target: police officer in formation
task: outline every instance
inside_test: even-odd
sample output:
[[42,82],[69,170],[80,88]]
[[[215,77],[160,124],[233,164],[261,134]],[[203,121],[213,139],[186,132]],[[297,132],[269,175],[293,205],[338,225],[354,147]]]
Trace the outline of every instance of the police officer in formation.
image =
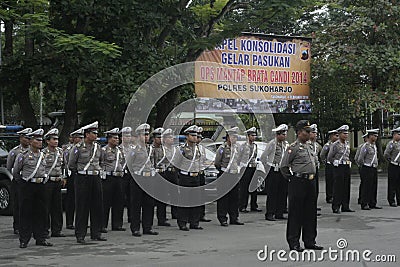
[[239,162],[242,164],[241,169],[244,169],[242,177],[240,181],[240,187],[239,191],[240,195],[239,200],[239,211],[245,213],[250,212],[247,210],[249,195],[250,194],[251,198],[250,203],[250,210],[252,211],[261,212],[261,209],[258,208],[257,199],[257,191],[249,193],[249,187],[254,174],[256,170],[256,161],[258,149],[255,142],[257,135],[257,131],[256,127],[252,127],[245,131],[247,138],[247,142],[241,145],[239,149],[241,158]]
[[381,209],[381,207],[377,206],[377,171],[378,163],[377,152],[377,148],[375,143],[378,137],[379,133],[379,129],[371,129],[367,131],[367,142],[363,145],[357,158],[357,162],[359,166],[361,166],[360,174],[361,178],[361,209],[364,210],[377,209]]
[[267,144],[266,148],[261,157],[261,162],[263,163],[265,170],[269,170],[266,179],[267,194],[265,220],[274,221],[277,219],[286,219],[283,215],[287,200],[287,193],[288,183],[282,174],[280,170],[284,154],[287,150],[289,145],[286,138],[288,127],[286,124],[281,124],[276,128],[271,130],[275,133],[276,137]]
[[[202,155],[203,155],[202,159],[202,163],[199,180],[200,180],[200,186],[206,185],[205,184],[205,176],[204,169],[206,169],[208,165],[208,163],[205,156],[206,152],[205,147],[200,144],[203,138],[202,133],[203,133],[203,129],[202,127],[198,127],[197,138],[197,143]],[[200,221],[203,222],[209,222],[212,220],[207,218],[206,219],[206,215],[205,211],[206,205],[202,205],[200,208]]]
[[45,186],[46,194],[46,202],[48,206],[48,212],[46,225],[47,230],[46,232],[47,236],[50,228],[51,230],[51,237],[65,237],[65,235],[61,233],[63,224],[63,219],[62,200],[61,189],[65,180],[63,176],[63,153],[62,149],[58,147],[58,136],[59,132],[57,128],[53,128],[44,135],[47,144],[47,148],[43,149],[46,174],[47,174]]
[[361,149],[367,141],[369,139],[367,138],[368,134],[367,133],[362,136],[363,140],[363,143],[359,144],[356,151],[354,158],[354,160],[357,166],[358,166],[358,170],[360,177],[359,191],[358,198],[358,204],[361,205],[361,195],[362,187],[361,189],[362,184],[361,179],[361,166],[357,163],[358,157],[361,151]]
[[323,147],[320,153],[320,157],[321,161],[325,163],[325,180],[326,202],[330,205],[333,201],[333,186],[334,182],[333,177],[333,171],[334,171],[332,163],[327,161],[327,156],[331,147],[332,144],[338,140],[339,136],[339,134],[335,128],[334,130],[332,130],[328,131],[329,140],[328,141]]
[[219,176],[223,175],[228,176],[230,181],[235,181],[236,183],[234,187],[217,201],[217,217],[221,225],[225,227],[228,226],[227,214],[229,214],[229,224],[234,225],[243,225],[245,224],[239,221],[239,185],[238,183],[240,178],[239,165],[239,154],[237,142],[238,133],[239,127],[234,127],[227,130],[226,133],[226,142],[220,146],[217,150],[214,163],[216,168],[219,170]]
[[74,146],[69,156],[68,166],[73,175],[75,175],[75,206],[76,210],[75,223],[75,235],[78,243],[85,244],[85,237],[87,233],[88,220],[90,215],[90,234],[92,240],[101,241],[106,241],[106,238],[102,237],[100,232],[103,224],[103,198],[102,185],[100,176],[101,172],[100,162],[101,152],[101,146],[96,142],[98,133],[98,122],[93,123],[82,127],[84,134],[84,140]]
[[309,140],[311,129],[309,121],[305,120],[300,120],[296,125],[297,140],[290,145],[283,158],[281,166],[281,172],[289,181],[288,195],[289,199],[289,210],[286,235],[290,250],[301,252],[304,250],[300,245],[299,240],[301,233],[305,248],[319,250],[324,249],[320,246],[316,245],[317,227],[316,189],[315,178],[316,169],[314,157],[314,153],[307,142]]
[[140,232],[140,224],[142,222],[143,234],[150,235],[158,235],[158,232],[152,230],[154,213],[154,199],[149,195],[138,185],[137,181],[145,179],[152,179],[155,175],[154,166],[151,159],[152,155],[152,146],[148,145],[150,126],[146,123],[140,125],[136,128],[137,140],[136,146],[126,154],[126,158],[130,170],[133,178],[130,182],[131,210],[131,223],[130,227],[133,236],[138,237],[142,235]]
[[[13,172],[13,168],[16,158],[19,154],[28,150],[30,142],[30,137],[26,135],[32,132],[32,128],[26,128],[16,133],[19,135],[19,145],[13,148],[9,153],[7,157],[6,167],[8,171],[12,174]],[[19,234],[19,210],[18,183],[18,179],[13,179],[11,188],[14,201],[13,208],[13,224],[14,234]]]
[[39,129],[27,134],[27,137],[31,138],[29,149],[21,152],[16,158],[13,169],[13,176],[16,180],[18,184],[19,208],[20,221],[19,226],[19,232],[20,248],[26,248],[33,233],[33,236],[36,241],[36,245],[43,246],[52,246],[52,244],[46,241],[46,230],[47,210],[45,184],[46,180],[45,161],[45,157],[43,152],[41,152],[44,129]]
[[114,231],[125,231],[126,229],[122,227],[123,225],[123,213],[124,209],[123,194],[123,177],[124,175],[122,162],[123,154],[119,146],[119,135],[120,131],[119,128],[114,128],[105,132],[107,139],[107,145],[101,148],[101,154],[100,165],[105,174],[105,179],[102,179],[103,199],[103,217],[102,232],[107,232],[110,211],[111,209],[111,229]]
[[[316,124],[312,124],[311,126],[310,139],[308,142],[310,145],[314,153],[314,158],[316,166],[316,173],[315,177],[316,185],[316,191],[317,201],[318,203],[319,187],[319,170],[320,166],[319,155],[322,149],[321,145],[317,142],[318,136],[318,129]],[[321,209],[316,209],[319,210]],[[316,214],[319,215],[321,214]]]
[[[127,127],[123,127],[121,130],[121,141],[120,148],[122,152],[122,156],[121,160],[122,168],[124,175],[122,180],[123,200],[127,207],[128,223],[130,223],[131,213],[130,206],[131,208],[130,201],[130,187],[129,185],[132,178],[128,168],[126,158],[126,154],[130,152],[129,151],[133,150],[134,146],[132,140],[132,128],[128,126]],[[123,214],[121,214],[122,216],[120,220],[124,221],[123,220]]]
[[391,130],[392,134],[392,139],[387,145],[384,154],[385,159],[389,162],[388,171],[388,186],[387,199],[391,207],[397,207],[400,203],[400,127],[394,128],[396,129]]

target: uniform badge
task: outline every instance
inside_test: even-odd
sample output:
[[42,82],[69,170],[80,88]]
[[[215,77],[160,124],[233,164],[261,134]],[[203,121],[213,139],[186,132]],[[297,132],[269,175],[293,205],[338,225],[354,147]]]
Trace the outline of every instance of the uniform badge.
[[288,151],[289,154],[293,152],[292,151],[290,148]]

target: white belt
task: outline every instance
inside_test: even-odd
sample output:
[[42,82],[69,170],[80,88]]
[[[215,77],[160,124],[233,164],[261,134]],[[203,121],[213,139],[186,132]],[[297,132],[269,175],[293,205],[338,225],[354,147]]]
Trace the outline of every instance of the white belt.
[[154,176],[153,172],[149,171],[145,171],[139,172],[140,171],[135,171],[134,174],[147,177]]
[[180,171],[181,174],[190,176],[195,177],[199,175],[199,173],[197,172],[192,172]]
[[[46,178],[30,178],[32,179],[28,180],[28,182],[37,183],[43,183],[45,179]],[[27,180],[25,179],[24,179],[25,181]]]
[[391,161],[390,163],[394,165],[399,166],[400,164],[399,162]]
[[99,175],[100,172],[98,171],[78,171],[78,174],[87,175]]
[[345,161],[341,160],[343,161],[338,161],[338,164],[345,165],[350,165],[351,163],[351,161]]
[[249,163],[247,166],[247,167],[252,168],[256,167],[258,165],[255,163]]
[[54,182],[61,181],[62,177],[58,176],[59,177],[49,177],[50,182],[51,181],[56,181]]
[[106,172],[106,175],[112,176],[116,176],[121,177],[124,175],[124,172],[120,171],[116,171],[114,172]]
[[280,167],[279,164],[275,164],[267,162],[267,166],[268,165],[272,167],[277,168],[278,167],[279,168]]
[[165,171],[165,169],[163,168],[157,168],[154,170],[158,173],[161,173]]
[[377,168],[376,167],[378,166],[374,164],[364,164],[364,166],[369,167]]
[[175,172],[175,168],[173,167],[167,167],[167,169],[166,170],[170,172]]
[[227,168],[221,167],[221,169],[224,173],[225,172],[233,174],[237,174],[239,172],[236,170],[227,170]]

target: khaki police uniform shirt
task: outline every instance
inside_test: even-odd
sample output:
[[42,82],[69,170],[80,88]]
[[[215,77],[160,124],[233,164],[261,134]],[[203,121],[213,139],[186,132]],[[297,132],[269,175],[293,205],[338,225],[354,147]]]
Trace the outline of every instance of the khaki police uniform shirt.
[[279,141],[275,138],[269,142],[268,143],[266,147],[266,148],[261,156],[261,161],[266,169],[267,169],[269,164],[280,166],[283,158],[284,153],[285,153],[288,148],[289,144],[287,141],[277,142]]
[[7,157],[6,167],[9,172],[12,173],[12,171],[15,161],[16,157],[21,153],[26,151],[29,149],[29,145],[28,147],[24,147],[21,145],[17,145],[19,146],[14,147],[9,153]]
[[384,156],[389,162],[393,162],[400,163],[400,142],[398,141],[391,140],[387,145],[385,150],[384,152]]
[[172,167],[173,167],[171,163],[172,162],[174,161],[175,157],[179,151],[179,147],[173,146],[168,146],[164,145],[165,152],[166,156],[162,163],[164,164],[165,168]]
[[318,156],[320,153],[322,148],[320,144],[318,142],[309,140],[308,142],[314,154],[314,157],[315,163],[318,169],[320,165],[319,161],[319,157]]
[[292,173],[307,174],[316,174],[316,167],[314,157],[315,157],[311,148],[308,143],[303,143],[297,140],[289,146],[288,150],[284,154],[281,166],[281,171],[284,176],[288,178],[292,177]]
[[46,172],[45,168],[46,164],[45,158],[43,153],[39,152],[35,153],[30,149],[21,153],[17,156],[13,168],[13,174],[14,178],[19,179],[21,178],[25,180],[33,173],[36,168],[38,162],[41,157],[40,164],[35,174],[32,178],[46,178]]
[[150,150],[154,149],[151,146],[143,144],[138,144],[129,152],[131,153],[126,154],[126,159],[128,163],[132,167],[134,172],[149,172],[153,170],[154,170],[154,168],[151,159],[151,154],[154,153]]
[[218,170],[221,170],[221,168],[226,168],[230,167],[228,171],[237,171],[238,169],[238,163],[239,159],[238,152],[238,148],[237,144],[233,144],[229,145],[225,141],[225,143],[221,145],[218,149],[216,153],[214,164]]
[[[331,146],[327,157],[327,161],[334,165],[340,164],[344,163],[340,163],[344,161],[348,162],[350,159],[349,160],[350,150],[350,145],[348,141],[346,141],[343,144],[340,140],[336,140]],[[337,161],[342,161],[340,162],[339,162]]]
[[70,152],[71,152],[74,145],[75,144],[69,143],[62,147],[63,151],[63,161],[64,175],[67,175],[68,171],[68,163]]
[[121,162],[123,172],[124,171],[128,170],[127,162],[126,159],[127,158],[127,154],[131,153],[134,148],[135,147],[131,144],[124,145],[123,142],[119,147],[122,153]]
[[123,154],[119,147],[117,146],[113,148],[108,145],[105,145],[107,146],[101,148],[101,154],[100,165],[102,169],[103,170],[107,172],[122,172],[123,168],[122,166],[122,162]]
[[362,147],[357,161],[359,165],[359,166],[363,166],[363,165],[372,167],[376,167],[378,166],[377,149],[376,145],[371,143],[367,142]]
[[167,158],[166,155],[165,147],[162,145],[161,145],[158,147],[157,147],[153,145],[153,150],[152,161],[156,169],[165,169],[166,167],[169,163]]
[[247,141],[241,145],[239,149],[239,157],[238,161],[241,166],[246,166],[248,165],[255,166],[256,162],[257,154],[257,146],[254,142],[251,144],[250,145],[249,141]]
[[323,147],[321,150],[320,155],[320,157],[321,161],[326,163],[330,164],[330,162],[327,162],[327,156],[329,152],[330,148],[333,143],[330,141],[328,141]]
[[[45,168],[46,172],[49,177],[55,177],[62,178],[63,172],[63,153],[61,148],[56,147],[55,151],[50,151],[49,148],[44,148],[43,152],[45,156],[45,161],[46,163]],[[57,157],[57,161],[53,169],[51,169],[56,159]]]
[[89,166],[85,171],[101,171],[100,162],[101,152],[101,148],[99,144],[95,142],[92,144],[88,144],[83,141],[76,144],[72,149],[69,156],[68,165],[69,168],[72,172],[83,171],[85,167],[92,157],[96,146],[97,147],[96,152]]
[[179,153],[177,152],[175,157],[173,161],[173,165],[182,171],[187,172],[194,172],[192,173],[200,172],[201,168],[201,164],[203,155],[202,155],[199,147],[198,144],[189,145],[187,142],[185,144],[180,146],[179,149]]
[[354,159],[355,163],[359,166],[360,166],[358,162],[358,158],[361,151],[361,149],[364,145],[366,143],[361,143],[363,144],[360,144],[357,148]]

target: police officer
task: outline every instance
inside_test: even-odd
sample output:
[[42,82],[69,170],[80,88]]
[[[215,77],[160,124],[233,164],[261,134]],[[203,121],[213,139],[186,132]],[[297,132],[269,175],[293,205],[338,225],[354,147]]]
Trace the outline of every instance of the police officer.
[[[239,174],[239,154],[237,142],[238,133],[239,127],[234,127],[227,130],[226,133],[226,142],[220,146],[217,150],[214,163],[216,168],[219,170],[219,176],[224,175],[229,176],[229,180],[239,182],[240,177]],[[245,224],[239,221],[239,184],[237,183],[233,188],[222,197],[217,200],[217,217],[221,225],[225,227],[228,226],[227,218],[227,214],[229,214],[229,223],[232,225],[243,225]]]
[[102,218],[103,214],[103,203],[101,177],[100,179],[101,169],[99,162],[101,154],[101,146],[96,142],[98,133],[98,121],[82,127],[84,134],[84,140],[74,146],[69,156],[68,166],[73,175],[75,175],[75,206],[76,210],[75,223],[75,235],[78,243],[85,244],[85,237],[87,233],[87,229],[89,214],[90,212],[90,232],[92,240],[101,241],[106,241],[107,239],[101,236],[101,232],[100,232],[103,222]]
[[333,196],[332,209],[333,213],[340,213],[340,208],[342,212],[355,212],[349,208],[350,197],[351,175],[351,162],[349,158],[350,150],[350,146],[348,140],[348,135],[349,125],[344,125],[337,129],[339,134],[339,138],[336,142],[332,144],[327,157],[327,161],[332,163],[333,169],[333,175],[334,183]]
[[[245,131],[247,138],[247,142],[241,145],[239,149],[240,153],[240,158],[239,162],[242,164],[241,168],[244,168],[244,172],[241,179],[240,184],[239,211],[244,213],[248,212],[247,208],[249,195],[250,194],[251,198],[250,203],[250,210],[252,211],[261,212],[261,209],[258,208],[257,199],[257,191],[249,193],[249,192],[248,189],[253,176],[256,170],[257,146],[255,142],[257,136],[257,132],[256,127],[252,127]],[[243,166],[244,162],[246,164]]]
[[59,132],[57,128],[53,128],[44,135],[47,145],[47,146],[43,151],[45,159],[45,169],[47,176],[45,185],[46,195],[46,202],[48,206],[48,212],[46,224],[46,233],[47,235],[50,228],[51,230],[51,237],[65,237],[65,235],[61,233],[63,222],[62,198],[61,189],[65,180],[63,176],[63,153],[62,149],[58,147],[58,136]]
[[387,145],[384,153],[384,157],[388,160],[389,164],[388,169],[388,188],[387,199],[391,207],[397,207],[400,203],[400,127],[391,130],[393,136],[391,141]]
[[375,143],[378,137],[379,129],[371,129],[367,130],[368,138],[367,142],[363,145],[358,156],[357,162],[359,166],[361,166],[360,174],[361,178],[361,209],[364,210],[377,209],[381,209],[382,207],[377,206],[377,169],[378,163],[377,152],[377,148]]
[[[313,150],[315,157],[314,156],[316,167],[316,173],[315,177],[316,185],[316,191],[317,201],[318,203],[319,187],[319,170],[320,164],[319,159],[319,155],[322,149],[321,145],[317,142],[318,136],[318,129],[316,124],[312,124],[311,126],[310,139],[308,142],[310,145],[312,150]],[[320,210],[320,207],[319,209],[316,210]],[[321,214],[316,214],[319,215]]]
[[286,219],[283,215],[287,200],[287,196],[288,182],[283,176],[280,170],[283,157],[288,148],[289,145],[286,138],[288,127],[286,124],[282,124],[271,130],[276,133],[276,137],[268,143],[261,157],[261,161],[266,169],[264,170],[269,170],[266,180],[267,194],[265,220],[274,221],[277,219]]
[[[124,174],[123,179],[123,186],[122,184],[124,203],[126,204],[127,210],[128,223],[130,223],[131,213],[130,206],[130,188],[129,184],[132,177],[127,166],[126,158],[126,154],[133,150],[134,146],[132,142],[132,128],[128,126],[127,127],[123,127],[121,130],[121,143],[120,148],[122,152],[122,155],[121,162]],[[121,217],[121,220],[123,220],[123,217]]]
[[119,146],[119,135],[120,131],[119,128],[114,128],[105,132],[107,139],[107,145],[101,149],[101,154],[100,165],[102,169],[106,174],[106,178],[102,179],[103,197],[103,217],[102,232],[107,232],[110,210],[112,211],[111,222],[111,229],[114,231],[125,231],[126,229],[122,227],[123,225],[123,178],[124,174],[123,170],[122,161],[123,154]]
[[[196,187],[200,185],[200,179],[199,175],[201,168],[201,158],[202,156],[199,148],[197,144],[197,138],[198,126],[192,125],[185,130],[184,133],[186,136],[186,141],[184,145],[180,146],[180,156],[178,155],[177,159],[173,163],[179,170],[178,178],[178,182],[180,186],[191,187]],[[177,221],[179,229],[183,231],[189,231],[189,229],[193,229],[202,230],[203,228],[199,226],[200,216],[200,207],[178,207],[178,217]],[[182,157],[186,159],[183,162]],[[189,222],[189,228],[187,226]]]
[[32,235],[36,241],[36,245],[43,246],[50,246],[54,245],[46,241],[46,220],[47,210],[45,188],[45,179],[46,179],[44,154],[41,151],[42,145],[43,129],[39,129],[26,135],[31,138],[30,147],[29,149],[19,154],[15,161],[13,169],[13,175],[16,180],[17,178],[19,193],[18,192],[19,202],[20,219],[19,230],[20,248],[26,248],[29,241]]
[[[198,127],[197,138],[197,143],[201,153],[203,155],[202,160],[202,164],[200,174],[200,178],[199,176],[200,182],[200,186],[206,185],[205,184],[205,176],[204,169],[206,169],[207,168],[206,153],[205,147],[200,144],[203,138],[202,133],[203,135],[203,129],[202,127]],[[200,221],[203,222],[209,222],[212,220],[207,218],[206,217],[205,210],[206,206],[207,205],[202,205],[200,208]]]
[[320,153],[320,157],[321,161],[325,163],[325,176],[326,202],[328,203],[332,203],[333,199],[333,167],[331,163],[326,160],[327,156],[329,152],[331,145],[338,140],[339,134],[335,128],[334,130],[332,130],[328,131],[329,140],[323,147]]
[[65,206],[66,228],[73,230],[75,229],[73,222],[74,222],[75,206],[75,191],[74,182],[76,174],[71,172],[68,168],[68,162],[70,153],[75,145],[81,142],[84,136],[84,131],[80,128],[71,133],[70,134],[70,140],[73,142],[68,144],[63,147],[63,153],[64,173],[64,177],[66,177],[66,185],[67,191],[65,199]]
[[[165,148],[162,144],[162,140],[161,139],[164,129],[160,127],[155,129],[154,129],[152,133],[153,137],[153,142],[152,147],[153,149],[152,162],[155,169],[162,177],[167,178],[165,173],[166,169],[165,167],[168,159],[166,153]],[[171,226],[167,220],[166,211],[166,204],[158,200],[154,200],[157,208],[157,213],[158,226]]]
[[324,248],[315,244],[317,233],[316,199],[315,178],[314,180],[316,169],[313,152],[307,142],[309,139],[311,129],[309,121],[305,120],[300,120],[296,125],[297,140],[289,146],[289,149],[285,152],[281,167],[282,174],[289,180],[288,197],[289,195],[289,210],[286,235],[290,250],[301,252],[304,250],[300,245],[299,241],[301,232],[305,248],[319,250]]
[[[19,135],[19,140],[20,144],[12,149],[9,153],[7,157],[6,168],[12,175],[13,171],[13,167],[15,162],[16,157],[21,153],[27,151],[29,148],[30,138],[26,135],[32,132],[32,128],[26,128],[16,133]],[[12,184],[11,188],[14,201],[13,208],[13,224],[14,234],[19,234],[19,211],[18,182],[15,178],[12,180]]]
[[149,195],[138,185],[137,180],[149,180],[155,176],[155,171],[151,161],[152,151],[153,147],[148,145],[150,125],[145,123],[140,125],[135,129],[138,136],[135,148],[128,154],[126,154],[126,158],[130,170],[134,172],[132,174],[133,178],[130,182],[131,206],[131,224],[130,226],[132,235],[137,237],[141,236],[140,229],[140,222],[142,222],[143,234],[152,235],[158,235],[158,232],[152,230],[154,213],[154,199]]
[[358,167],[358,170],[360,177],[359,193],[358,198],[358,204],[361,205],[361,190],[362,192],[361,185],[362,185],[361,178],[361,167],[358,163],[357,160],[362,148],[367,141],[369,139],[367,138],[368,134],[367,133],[362,136],[363,140],[363,144],[362,142],[357,148],[354,158],[354,160]]

